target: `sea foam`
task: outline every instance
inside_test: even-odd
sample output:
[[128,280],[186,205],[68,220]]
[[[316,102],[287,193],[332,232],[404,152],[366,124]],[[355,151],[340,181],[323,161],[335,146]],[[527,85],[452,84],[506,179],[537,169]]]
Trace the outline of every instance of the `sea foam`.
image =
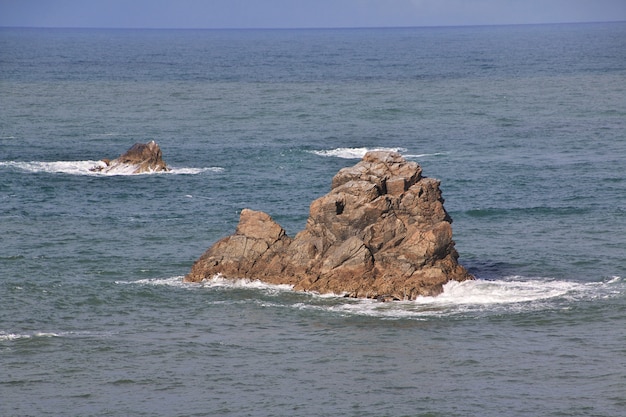
[[378,148],[356,147],[342,147],[328,150],[312,150],[310,152],[316,155],[326,157],[336,157],[346,159],[361,159],[367,152],[374,151],[389,151],[401,153],[405,158],[414,159],[437,156],[443,156],[449,154],[446,152],[424,153],[420,154],[404,154],[408,149],[399,147],[395,148],[391,147],[390,148],[382,147]]
[[[387,303],[381,303],[371,300],[359,300],[355,302],[315,307],[346,314],[398,319],[402,318],[425,319],[437,317],[474,316],[492,313],[515,314],[543,310],[566,309],[576,302],[589,300],[602,299],[623,295],[626,291],[623,280],[617,276],[603,282],[583,283],[560,280],[540,279],[527,279],[523,277],[515,276],[497,280],[472,280],[461,282],[451,281],[444,285],[443,293],[434,297],[419,297],[413,301],[403,301]],[[298,308],[310,308],[302,303]]]
[[64,335],[61,333],[45,332],[23,333],[9,333],[0,331],[0,341],[13,341],[22,339],[45,338],[60,337]]
[[220,289],[224,290],[247,289],[254,290],[266,295],[279,295],[287,292],[300,295],[297,302],[284,300],[287,304],[278,303],[281,307],[294,308],[300,310],[326,312],[334,314],[377,317],[387,319],[400,319],[404,318],[422,320],[445,317],[468,316],[470,317],[493,313],[502,314],[517,314],[526,312],[569,308],[572,304],[581,301],[610,298],[623,295],[626,291],[625,281],[619,277],[614,277],[601,282],[582,282],[513,276],[497,280],[472,280],[461,282],[451,281],[444,285],[444,293],[433,297],[420,297],[412,301],[399,301],[383,303],[375,300],[347,298],[342,294],[322,294],[302,292],[292,292],[292,286],[269,284],[259,280],[241,279],[229,279],[219,275],[198,283],[185,283],[182,276],[115,282],[121,284],[167,286],[190,289]]
[[112,333],[107,331],[103,332],[83,331],[45,331],[17,332],[0,331],[0,342],[11,342],[23,340],[36,340],[41,339],[64,338],[90,338],[97,337],[95,338],[109,337]]
[[564,281],[546,281],[534,279],[528,280],[520,280],[521,277],[512,277],[512,280],[497,280],[493,281],[483,280],[471,280],[462,282],[452,281],[445,284],[443,293],[436,297],[418,297],[417,304],[438,304],[442,305],[449,304],[482,305],[520,303],[548,299],[563,296],[569,293],[579,292],[584,289],[584,284]]
[[0,168],[11,168],[32,173],[58,173],[72,175],[95,176],[114,176],[149,175],[194,175],[201,174],[205,172],[221,172],[225,169],[221,167],[206,167],[202,168],[180,167],[170,167],[170,171],[162,171],[146,172],[138,174],[133,173],[136,167],[132,165],[120,166],[113,170],[108,172],[102,171],[93,171],[92,168],[102,166],[103,161],[84,160],[86,161],[55,161],[51,162],[35,161],[26,162],[14,161],[0,161]]
[[204,280],[199,283],[190,283],[184,282],[184,276],[179,276],[164,278],[160,278],[142,279],[134,281],[116,281],[116,284],[139,284],[144,285],[167,286],[183,288],[243,288],[261,290],[284,291],[291,291],[294,286],[285,284],[281,285],[269,284],[259,280],[241,279],[228,279],[218,274],[209,279]]
[[330,157],[336,157],[346,159],[361,159],[367,152],[372,151],[384,151],[399,152],[401,153],[407,150],[404,148],[375,148],[357,147],[353,148],[345,147],[326,150],[313,150],[309,152],[319,156]]

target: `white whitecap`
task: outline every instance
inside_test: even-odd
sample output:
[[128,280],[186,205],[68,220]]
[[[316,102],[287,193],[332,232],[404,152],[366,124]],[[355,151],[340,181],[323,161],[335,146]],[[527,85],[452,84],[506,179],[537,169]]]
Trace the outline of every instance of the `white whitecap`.
[[281,284],[269,284],[259,280],[241,279],[228,279],[218,274],[209,279],[203,280],[200,284],[205,287],[217,287],[240,288],[244,288],[264,290],[289,291],[293,289],[293,285]]
[[569,293],[580,291],[584,289],[584,284],[564,281],[522,280],[497,280],[493,281],[483,280],[473,280],[461,282],[451,281],[444,285],[444,292],[437,297],[418,297],[415,303],[427,305],[486,305],[519,303],[543,300],[563,296]]
[[32,339],[34,340],[39,339],[62,338],[70,337],[75,338],[108,337],[113,333],[109,332],[78,331],[44,331],[22,332],[19,333],[13,332],[0,331],[0,342],[7,341],[9,342],[18,340],[27,339],[25,340]]
[[351,148],[344,147],[327,150],[314,150],[310,152],[316,155],[326,157],[336,157],[346,159],[361,159],[367,152],[374,151],[402,152],[407,150],[404,148],[384,148],[386,147],[376,148],[357,147]]
[[[567,308],[573,303],[586,300],[602,299],[624,295],[626,291],[623,279],[616,276],[602,282],[583,283],[579,282],[513,276],[497,280],[476,280],[460,282],[452,281],[444,285],[444,293],[433,297],[420,297],[412,301],[399,301],[383,303],[375,300],[346,298],[341,294],[322,294],[303,292],[298,293],[309,298],[293,304],[280,305],[286,307],[309,311],[328,312],[334,314],[377,317],[387,319],[403,319],[427,320],[434,318],[479,315],[493,313],[506,313],[516,314],[525,312]],[[190,289],[206,288],[213,289],[249,289],[274,294],[290,292],[294,289],[291,285],[273,285],[258,280],[242,279],[227,279],[220,275],[216,275],[199,283],[185,283],[182,276],[163,278],[143,279],[135,281],[117,281],[118,284],[160,285]]]
[[20,339],[31,338],[32,336],[33,335],[24,334],[10,333],[0,332],[0,341],[12,341]]
[[183,287],[190,284],[183,283],[183,276],[174,276],[176,277],[162,278],[155,278],[143,279],[132,281],[115,281],[116,284],[124,284],[128,285],[135,284],[147,285],[162,286]]
[[413,159],[430,157],[447,155],[449,153],[445,152],[436,152],[434,153],[414,154],[408,154],[402,155],[406,158],[409,159]]
[[435,317],[482,314],[486,312],[515,313],[560,308],[582,300],[589,300],[612,297],[622,294],[626,291],[620,278],[616,277],[606,282],[585,283],[557,280],[535,279],[526,279],[522,277],[506,277],[505,279],[492,281],[478,280],[459,282],[451,281],[445,285],[443,293],[434,297],[419,297],[415,300],[386,303],[381,303],[371,300],[363,300],[331,306],[329,310],[345,313],[386,318],[406,318],[425,319]]
[[209,279],[205,279],[199,283],[193,283],[185,282],[183,276],[178,276],[166,278],[157,278],[143,279],[132,281],[115,281],[116,284],[135,284],[161,286],[167,286],[185,288],[240,288],[275,291],[291,291],[294,286],[285,284],[281,285],[269,284],[259,280],[243,279],[235,279],[225,278],[218,274]]
[[613,276],[604,283],[609,284],[614,284],[618,283],[622,281],[622,278],[619,276]]
[[12,161],[0,161],[0,167],[6,167],[13,168],[33,173],[63,173],[73,175],[95,175],[97,174],[89,170],[102,162],[87,160],[85,161],[55,161],[51,162],[33,161],[28,162]]
[[16,169],[32,173],[59,173],[71,175],[92,176],[117,176],[156,175],[170,174],[177,175],[194,175],[201,174],[205,172],[221,172],[225,169],[221,167],[206,167],[202,168],[182,167],[170,167],[170,171],[156,171],[137,174],[133,173],[137,166],[120,164],[113,169],[106,171],[92,170],[95,168],[102,168],[106,165],[101,161],[86,160],[84,161],[54,161],[50,162],[36,161],[25,162],[15,161],[0,161],[0,168],[4,167]]
[[223,167],[216,167],[194,168],[187,168],[169,167],[172,169],[167,173],[178,175],[195,175],[200,174],[206,172],[212,172],[216,173],[225,171]]
[[58,333],[48,332],[36,332],[35,334],[34,332],[34,337],[61,337],[62,335]]
[[64,334],[60,333],[48,332],[20,333],[9,333],[0,331],[0,341],[11,341],[23,339],[40,338],[45,338],[60,337]]

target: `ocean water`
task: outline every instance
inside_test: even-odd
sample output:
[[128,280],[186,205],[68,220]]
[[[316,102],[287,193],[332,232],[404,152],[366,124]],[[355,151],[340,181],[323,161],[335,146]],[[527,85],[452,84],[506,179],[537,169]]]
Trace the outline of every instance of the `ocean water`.
[[[319,30],[122,30],[0,29],[0,416],[624,416],[626,407],[626,23],[440,28]],[[305,226],[310,201],[328,192],[332,176],[342,167],[353,165],[369,149],[393,149],[421,164],[426,176],[439,178],[461,262],[479,279],[473,282],[449,283],[441,296],[408,302],[385,303],[290,291],[289,287],[216,278],[198,285],[181,282],[191,265],[214,241],[233,232],[242,208],[268,211],[292,236]],[[157,141],[172,172],[146,175],[106,175],[89,172],[96,160],[118,156],[136,142]]]

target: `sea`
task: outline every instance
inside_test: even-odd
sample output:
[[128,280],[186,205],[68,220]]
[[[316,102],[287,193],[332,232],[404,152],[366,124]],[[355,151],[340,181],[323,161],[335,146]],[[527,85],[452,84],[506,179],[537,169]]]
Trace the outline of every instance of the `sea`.
[[[0,29],[0,416],[483,416],[626,416],[626,23],[413,28],[257,30]],[[311,201],[329,192],[333,175],[375,149],[393,150],[420,164],[426,176],[439,179],[461,263],[478,279],[446,285],[442,295],[388,303],[303,292],[250,280],[214,278],[197,285],[182,282],[195,260],[215,241],[234,232],[242,208],[267,211],[292,236],[304,228]],[[88,170],[103,158],[116,158],[135,143],[158,142],[171,172],[109,175]]]

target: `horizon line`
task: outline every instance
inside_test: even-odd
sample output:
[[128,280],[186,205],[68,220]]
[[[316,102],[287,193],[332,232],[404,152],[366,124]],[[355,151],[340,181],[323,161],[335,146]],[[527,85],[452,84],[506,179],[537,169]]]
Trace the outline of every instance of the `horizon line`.
[[90,29],[97,30],[217,30],[321,30],[339,30],[362,29],[401,29],[424,28],[451,28],[474,27],[518,26],[559,25],[592,24],[621,23],[626,23],[626,20],[601,20],[597,21],[566,21],[544,22],[509,23],[443,24],[424,25],[372,26],[326,26],[276,27],[265,26],[251,27],[178,27],[126,26],[60,26],[44,26],[18,25],[12,26],[6,25],[0,25],[0,29],[69,29],[86,30]]

